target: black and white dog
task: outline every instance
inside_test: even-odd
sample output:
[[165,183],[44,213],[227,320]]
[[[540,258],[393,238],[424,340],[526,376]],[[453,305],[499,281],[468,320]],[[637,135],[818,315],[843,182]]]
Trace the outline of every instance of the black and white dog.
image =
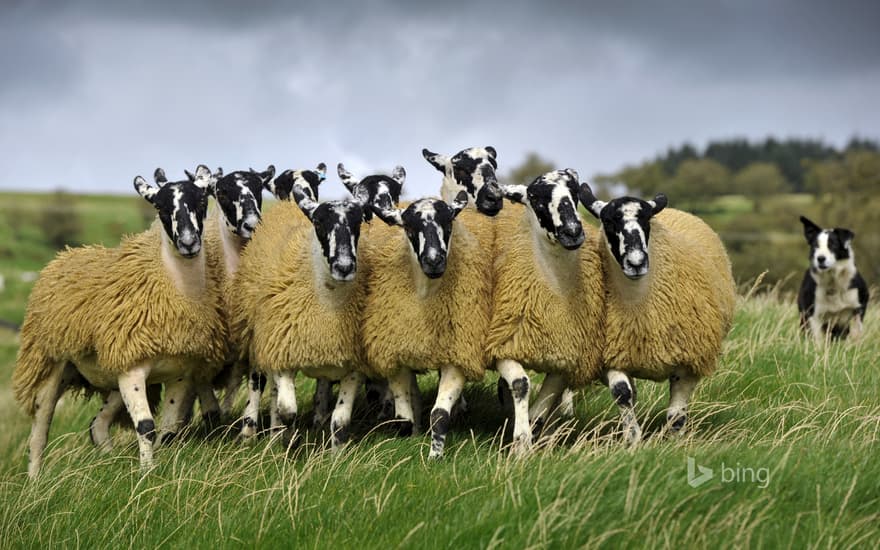
[[829,334],[832,339],[843,339],[851,332],[854,339],[860,336],[869,295],[867,285],[855,267],[852,245],[854,232],[843,228],[823,229],[805,217],[801,216],[805,237],[810,246],[810,267],[806,272],[798,295],[798,304],[802,329],[809,329],[816,340],[822,343]]

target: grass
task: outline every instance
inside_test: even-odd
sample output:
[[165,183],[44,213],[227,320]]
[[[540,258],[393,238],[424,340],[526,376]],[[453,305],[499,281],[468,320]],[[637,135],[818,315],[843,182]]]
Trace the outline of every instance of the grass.
[[[114,452],[102,457],[88,443],[87,426],[98,405],[68,398],[58,409],[42,477],[31,483],[25,477],[28,420],[15,408],[8,387],[16,343],[12,335],[0,340],[0,411],[8,421],[0,439],[0,546],[7,548],[44,546],[283,546],[446,547],[696,546],[843,547],[876,545],[880,518],[880,461],[876,460],[880,423],[880,392],[876,384],[880,343],[877,313],[870,311],[863,342],[818,349],[798,335],[794,304],[771,293],[742,301],[717,374],[700,385],[691,408],[691,428],[678,439],[661,435],[667,389],[659,384],[641,382],[639,413],[649,437],[637,450],[623,449],[616,431],[616,412],[606,389],[595,385],[578,394],[576,420],[558,425],[526,459],[514,458],[503,449],[503,416],[494,394],[494,378],[465,390],[472,410],[454,423],[445,460],[428,462],[428,437],[397,439],[363,421],[356,430],[356,442],[338,455],[317,444],[321,434],[308,432],[309,443],[289,456],[278,442],[263,439],[248,447],[229,437],[204,438],[197,429],[179,442],[156,451],[157,466],[144,476],[137,469],[137,455],[131,430],[116,430]],[[715,471],[715,478],[694,489],[687,482],[687,457]],[[308,411],[311,382],[301,380],[300,394]],[[421,381],[429,394],[437,383],[431,375]],[[766,469],[762,484],[748,473]]]
[[[279,442],[266,438],[245,446],[229,435],[206,437],[198,424],[176,443],[156,450],[156,468],[144,475],[137,468],[137,450],[131,429],[114,430],[115,451],[100,456],[89,443],[87,428],[100,403],[66,397],[57,410],[42,476],[32,483],[25,475],[29,422],[12,399],[10,380],[18,344],[16,335],[0,327],[0,414],[7,421],[0,433],[0,548],[145,546],[156,547],[260,546],[471,547],[763,546],[788,548],[878,546],[880,530],[880,462],[876,459],[880,435],[879,316],[872,304],[863,341],[817,349],[798,334],[796,309],[790,298],[773,291],[742,300],[717,373],[700,384],[691,407],[689,431],[680,439],[661,435],[668,392],[666,385],[640,382],[638,413],[648,438],[635,450],[624,449],[617,433],[617,412],[605,387],[591,386],[577,394],[575,420],[557,424],[526,458],[513,458],[504,448],[504,414],[495,397],[495,375],[465,389],[471,411],[454,421],[444,461],[428,462],[429,438],[393,438],[386,427],[374,427],[359,410],[354,444],[339,455],[323,450],[321,433],[306,431],[306,444],[289,455]],[[0,319],[20,322],[31,285],[20,274],[39,270],[55,253],[42,240],[36,223],[46,195],[0,195],[0,269],[7,287],[0,294]],[[144,220],[137,197],[76,197],[74,207],[83,217],[83,241],[115,245],[122,233],[140,230]],[[688,485],[688,458],[714,471],[714,478],[695,488]],[[751,204],[732,196],[721,201],[719,215],[741,215]],[[312,381],[298,380],[301,410],[309,411]],[[428,404],[436,390],[436,376],[421,377]],[[14,217],[22,211],[27,219],[16,227]]]

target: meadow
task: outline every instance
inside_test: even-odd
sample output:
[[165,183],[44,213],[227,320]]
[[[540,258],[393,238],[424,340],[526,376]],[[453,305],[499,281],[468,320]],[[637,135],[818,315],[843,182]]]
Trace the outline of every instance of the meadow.
[[[305,444],[290,452],[267,436],[248,446],[234,439],[234,429],[207,434],[198,423],[179,440],[156,451],[156,468],[144,474],[138,469],[136,443],[131,429],[116,429],[113,452],[101,456],[89,443],[88,425],[100,402],[65,397],[57,412],[41,478],[30,482],[25,475],[29,421],[13,400],[9,385],[17,348],[17,334],[0,328],[0,414],[6,421],[0,439],[0,548],[147,546],[300,547],[335,546],[437,548],[453,546],[518,548],[759,546],[777,548],[877,547],[880,542],[880,465],[877,455],[880,432],[880,365],[880,316],[871,304],[862,341],[819,348],[798,333],[796,308],[790,296],[778,289],[744,287],[717,374],[701,383],[690,408],[688,432],[676,438],[663,433],[668,386],[641,381],[637,411],[648,438],[635,449],[624,448],[617,433],[617,412],[606,387],[591,386],[577,394],[575,420],[555,423],[526,458],[517,458],[505,452],[504,413],[495,395],[495,376],[465,389],[470,412],[454,420],[443,461],[428,461],[429,437],[393,438],[387,426],[375,426],[362,408],[353,443],[340,454],[327,451],[322,434],[308,430],[312,382],[298,380]],[[32,250],[24,260],[14,251],[0,255],[0,269],[6,278],[0,318],[20,322],[29,285],[14,274],[39,268],[44,259]],[[116,223],[137,225],[138,204],[118,197],[112,208],[102,208],[104,229],[89,229],[92,240],[114,245]],[[428,403],[436,390],[436,375],[421,379]],[[688,480],[689,458],[696,477],[709,467],[713,476]],[[90,199],[77,197],[77,208],[89,208]]]

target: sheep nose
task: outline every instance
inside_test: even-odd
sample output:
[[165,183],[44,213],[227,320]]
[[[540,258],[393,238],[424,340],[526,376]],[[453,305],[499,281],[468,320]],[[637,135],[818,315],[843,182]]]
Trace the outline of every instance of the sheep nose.
[[564,226],[562,232],[569,237],[573,238],[578,238],[582,234],[583,230],[581,225],[576,223],[571,223]]
[[486,182],[486,195],[488,199],[495,201],[500,201],[503,197],[502,192],[496,180],[490,180]]
[[627,256],[628,263],[634,267],[639,267],[644,264],[645,259],[645,255],[642,251],[638,250],[632,250]]
[[186,247],[190,247],[196,242],[196,237],[194,233],[190,231],[185,231],[180,235],[179,240],[180,244]]
[[347,262],[341,262],[336,265],[336,270],[339,274],[343,276],[347,276],[353,273],[355,269],[355,264],[349,261]]
[[817,260],[818,264],[823,265],[824,265],[826,261],[826,257],[823,255],[819,255],[821,256],[817,256]]

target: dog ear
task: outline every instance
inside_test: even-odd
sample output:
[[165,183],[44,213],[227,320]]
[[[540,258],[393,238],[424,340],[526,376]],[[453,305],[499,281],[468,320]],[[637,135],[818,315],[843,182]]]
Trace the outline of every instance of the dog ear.
[[803,216],[800,216],[800,220],[804,227],[804,234],[806,239],[808,243],[812,244],[818,234],[822,231],[821,227],[820,227],[810,220]]

